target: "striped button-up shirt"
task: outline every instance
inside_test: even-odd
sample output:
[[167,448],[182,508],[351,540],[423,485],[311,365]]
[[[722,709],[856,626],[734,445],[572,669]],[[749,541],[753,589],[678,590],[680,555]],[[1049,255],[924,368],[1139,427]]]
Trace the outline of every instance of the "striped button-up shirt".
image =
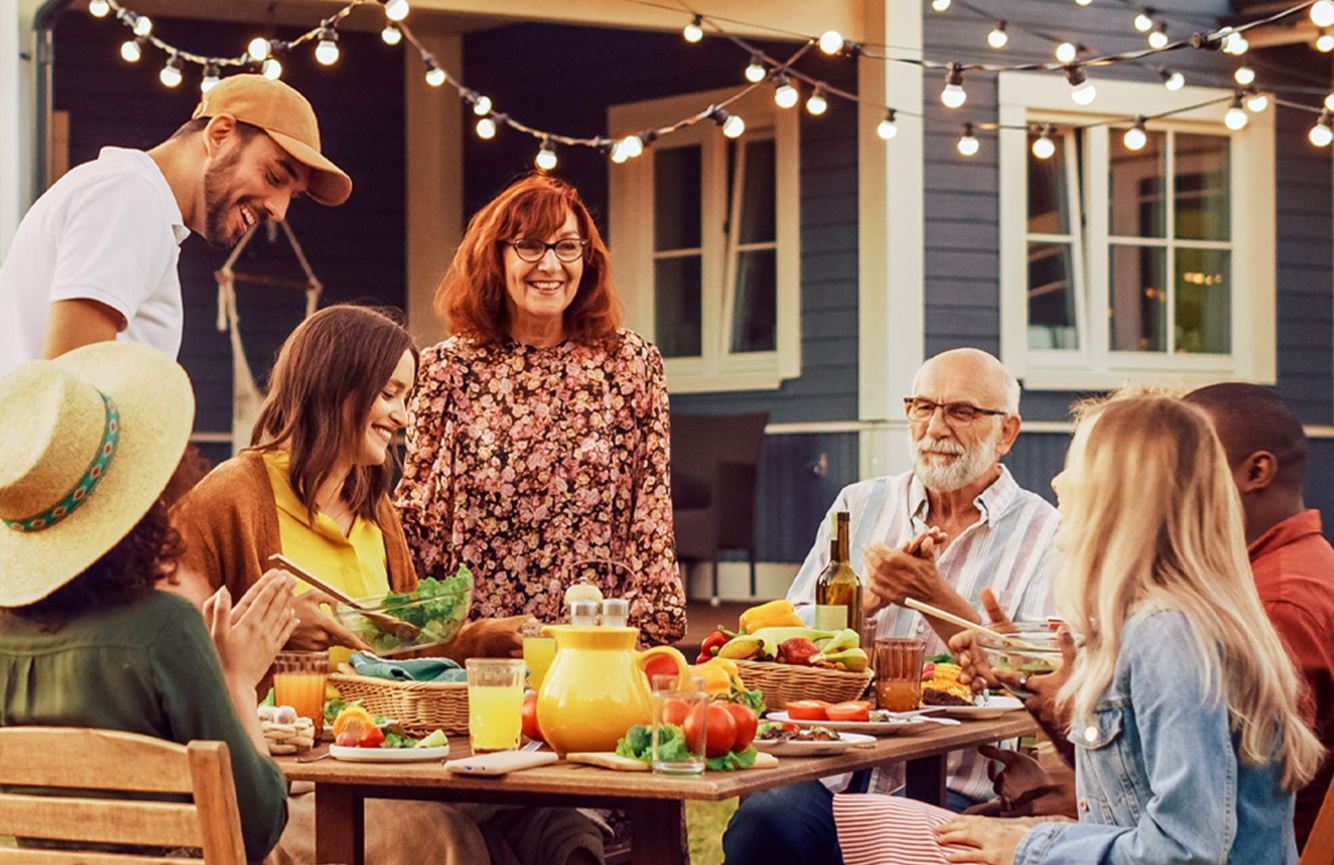
[[[980,591],[989,586],[1013,620],[1043,620],[1053,612],[1048,585],[1057,561],[1053,540],[1058,524],[1058,512],[1041,497],[1020,487],[1003,465],[1000,476],[974,500],[980,519],[950,541],[936,557],[937,568],[947,583],[975,609],[981,611]],[[910,472],[895,476],[874,478],[844,487],[828,512],[850,512],[849,560],[854,571],[864,573],[863,546],[876,541],[895,548],[928,529],[928,499],[922,482]],[[949,650],[919,612],[891,604],[876,614],[876,637],[919,637],[925,640],[927,656]],[[826,518],[786,597],[799,608],[813,606],[817,578],[830,559],[830,518]],[[988,798],[992,792],[984,761],[971,752],[950,755],[948,787],[976,799]],[[902,784],[902,766],[878,773],[872,790],[891,790]]]

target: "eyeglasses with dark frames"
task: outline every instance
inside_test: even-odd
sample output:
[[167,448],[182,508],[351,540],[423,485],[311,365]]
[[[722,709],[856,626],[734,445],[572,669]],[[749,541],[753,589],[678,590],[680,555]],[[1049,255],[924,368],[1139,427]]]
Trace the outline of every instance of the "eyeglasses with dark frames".
[[552,243],[548,243],[533,239],[520,238],[512,241],[500,241],[513,248],[516,254],[521,260],[531,263],[539,262],[546,254],[547,250],[553,250],[558,260],[567,263],[571,263],[582,258],[588,241],[581,238],[564,238]]
[[986,409],[962,402],[948,403],[938,403],[919,398],[905,397],[904,400],[907,417],[913,422],[930,422],[938,408],[942,411],[946,423],[953,427],[964,427],[973,423],[980,416],[1007,416],[1009,411]]

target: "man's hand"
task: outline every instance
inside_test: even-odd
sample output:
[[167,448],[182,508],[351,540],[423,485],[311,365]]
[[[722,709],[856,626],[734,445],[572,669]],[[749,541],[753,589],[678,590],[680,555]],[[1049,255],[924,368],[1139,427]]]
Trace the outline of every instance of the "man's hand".
[[[881,544],[869,544],[864,549],[864,569],[868,595],[876,595],[879,602],[872,606],[868,615],[888,604],[903,605],[906,598],[910,597],[972,621],[980,621],[978,614],[941,576],[933,560],[909,552],[936,551],[944,535],[934,528],[896,550]],[[959,631],[959,627],[928,616],[928,622],[942,640],[947,640]]]
[[938,841],[943,845],[956,845],[961,849],[943,850],[948,862],[977,863],[984,865],[1012,865],[1015,852],[1020,842],[1030,829],[1032,824],[1019,820],[1013,821],[966,815],[961,815],[943,826],[934,829]]
[[[901,545],[898,551],[934,563],[935,557],[944,546],[947,540],[947,535],[937,527],[929,527],[928,529]],[[870,566],[864,562],[864,570],[869,571],[863,591],[863,616],[868,619],[889,604],[888,600],[872,588],[869,576]]]
[[283,572],[269,571],[249,589],[233,608],[229,591],[225,586],[204,602],[202,612],[220,658],[227,681],[252,690],[267,672],[277,652],[293,633],[298,623],[293,607],[292,589],[296,582]]
[[[975,632],[968,630],[961,630],[949,638],[948,645],[957,662],[962,667],[958,680],[962,684],[969,685],[974,692],[980,692],[988,687],[988,682],[998,681],[977,642]],[[987,615],[992,629],[1003,632],[1014,629],[1011,621],[1001,606],[993,591],[988,587],[981,590],[980,599]]]
[[1073,772],[1065,768],[1057,772],[1049,772],[1041,768],[1036,760],[1019,752],[987,745],[978,746],[978,752],[990,760],[1002,763],[1004,768],[997,769],[994,762],[988,764],[987,770],[1000,806],[996,816],[1005,817],[1060,815],[1077,818],[1078,814]]
[[320,608],[321,603],[333,607],[336,602],[322,592],[313,589],[294,597],[294,604],[300,624],[287,642],[287,649],[299,651],[321,651],[333,646],[343,646],[357,651],[374,652],[372,646],[340,622],[324,613]]

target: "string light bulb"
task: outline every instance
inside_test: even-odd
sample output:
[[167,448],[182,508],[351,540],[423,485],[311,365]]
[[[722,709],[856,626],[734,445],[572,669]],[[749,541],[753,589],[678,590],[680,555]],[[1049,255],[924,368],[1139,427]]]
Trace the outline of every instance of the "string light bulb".
[[385,17],[391,21],[396,22],[404,20],[409,13],[410,9],[409,4],[406,0],[380,0],[384,3],[385,9]]
[[951,0],[932,0],[932,9],[938,13],[942,13],[948,10],[951,5]]
[[956,63],[950,63],[946,75],[946,83],[941,94],[942,104],[951,109],[957,109],[963,106],[967,99],[967,95],[963,88],[963,76],[961,67]]
[[1040,133],[1038,138],[1034,142],[1031,149],[1034,156],[1042,160],[1050,159],[1054,155],[1057,147],[1050,137],[1053,130],[1053,128],[1049,123],[1040,127]]
[[1166,31],[1166,25],[1160,22],[1155,29],[1149,33],[1147,40],[1150,47],[1156,50],[1160,50],[1166,47],[1170,41]]
[[206,65],[203,77],[200,85],[201,93],[206,93],[220,81],[220,72],[217,64],[211,62]]
[[110,4],[105,0],[90,0],[88,7],[88,11],[93,17],[100,18],[106,17],[110,11]]
[[965,122],[962,127],[961,134],[956,145],[958,151],[961,155],[969,157],[976,155],[980,146],[979,142],[974,133],[974,125],[970,122]]
[[1328,27],[1334,24],[1334,3],[1329,0],[1318,0],[1311,7],[1309,13],[1311,21],[1318,27]]
[[1224,121],[1225,125],[1230,129],[1234,131],[1238,131],[1246,127],[1249,122],[1249,116],[1242,106],[1242,98],[1239,91],[1234,96],[1229,108],[1225,116]]
[[1334,92],[1325,97],[1323,103],[1325,108],[1333,112],[1334,112]]
[[142,37],[128,40],[120,46],[120,54],[123,60],[130,63],[134,63],[138,62],[142,55],[142,47],[146,40]]
[[1317,38],[1315,44],[1316,49],[1323,53],[1329,53],[1334,50],[1334,34],[1322,31]]
[[1184,75],[1180,72],[1166,69],[1161,69],[1160,76],[1166,89],[1173,92],[1181,90],[1184,87],[1185,81]]
[[485,140],[489,140],[494,138],[497,132],[497,124],[490,116],[479,118],[475,130],[478,137]]
[[491,113],[493,106],[492,100],[488,96],[480,94],[475,94],[473,101],[473,111],[475,115],[481,116],[485,116]]
[[731,114],[722,108],[714,106],[710,110],[707,116],[720,126],[724,136],[731,139],[739,138],[745,132],[745,123],[742,117]]
[[1073,62],[1078,56],[1078,48],[1074,43],[1068,42],[1062,42],[1055,48],[1055,57],[1057,61],[1066,64]]
[[332,26],[327,24],[322,27],[319,37],[319,41],[315,50],[315,57],[318,63],[325,66],[330,66],[339,59],[340,53],[338,42],[338,33]]
[[844,49],[844,38],[837,30],[828,30],[821,35],[818,41],[818,47],[825,54],[831,56],[839,54]]
[[1234,79],[1237,84],[1244,87],[1254,83],[1256,76],[1254,69],[1248,66],[1241,66],[1236,69],[1234,73]]
[[792,108],[799,101],[800,95],[796,87],[792,85],[785,74],[779,73],[774,80],[775,89],[774,100],[778,106],[785,109]]
[[1086,7],[1091,4],[1092,0],[1075,0],[1076,5],[1082,7]]
[[760,83],[767,77],[768,71],[763,62],[762,56],[758,52],[752,54],[751,60],[744,73],[746,80],[752,83]]
[[247,53],[254,62],[261,62],[270,56],[271,50],[271,45],[269,41],[263,37],[256,37],[248,43],[247,49]]
[[1148,139],[1146,128],[1146,116],[1138,115],[1135,119],[1133,126],[1126,131],[1123,137],[1123,144],[1128,150],[1135,151],[1141,150],[1146,146]]
[[620,152],[626,159],[639,157],[643,151],[643,140],[638,134],[631,134],[622,139],[617,146]]
[[807,112],[814,116],[821,116],[827,111],[828,103],[826,98],[824,85],[818,84],[815,89],[807,101],[806,106]]
[[683,29],[683,36],[686,41],[693,44],[701,41],[703,37],[702,22],[702,17],[697,14],[692,19]]
[[382,40],[386,45],[393,46],[398,45],[402,40],[402,31],[397,27],[391,23],[386,25],[380,33]]
[[629,159],[620,141],[612,145],[610,159],[615,164],[622,164]]
[[277,58],[269,57],[262,62],[261,69],[261,74],[266,78],[273,80],[277,80],[281,76],[283,69],[281,62]]
[[139,37],[147,37],[152,33],[153,27],[153,22],[148,16],[140,14],[135,16],[132,29],[135,35]]
[[160,83],[169,88],[175,88],[181,84],[183,77],[181,66],[181,60],[174,51],[169,57],[159,74]]
[[1252,87],[1248,89],[1248,97],[1246,101],[1246,106],[1249,111],[1253,113],[1260,113],[1267,109],[1269,102],[1268,96],[1265,93],[1259,92],[1256,88]]
[[541,148],[535,158],[535,165],[540,171],[548,172],[555,168],[557,161],[557,157],[553,145],[548,137],[543,137]]
[[894,108],[889,108],[885,117],[877,126],[877,134],[882,140],[887,141],[891,140],[897,135],[898,129],[896,123],[896,112]]
[[1245,54],[1249,48],[1249,41],[1239,32],[1233,31],[1228,34],[1223,43],[1222,47],[1222,51],[1227,54],[1234,56],[1240,56]]
[[1133,25],[1136,30],[1142,33],[1146,33],[1152,30],[1156,24],[1151,10],[1146,9],[1138,12],[1133,21]]
[[1006,31],[1006,22],[1003,20],[997,20],[993,26],[987,37],[988,46],[998,50],[1004,48],[1009,41],[1009,37]]
[[1096,88],[1087,78],[1085,71],[1081,65],[1076,64],[1066,67],[1066,72],[1068,81],[1072,87],[1071,97],[1078,105],[1089,105],[1096,96]]
[[432,55],[428,55],[424,58],[427,68],[425,79],[427,84],[432,87],[440,87],[446,82],[447,78],[445,71],[438,66]]
[[1323,148],[1334,142],[1334,120],[1329,109],[1324,109],[1315,125],[1311,129],[1308,134],[1308,138],[1313,145]]

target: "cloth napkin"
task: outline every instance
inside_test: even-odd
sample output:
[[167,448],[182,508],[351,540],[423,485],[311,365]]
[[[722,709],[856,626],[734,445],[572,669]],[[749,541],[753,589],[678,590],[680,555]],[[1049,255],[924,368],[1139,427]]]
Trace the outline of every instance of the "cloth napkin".
[[424,658],[395,661],[382,659],[370,654],[357,652],[351,655],[350,662],[359,675],[404,681],[414,681],[444,683],[466,682],[467,678],[466,670],[452,660],[445,658]]

